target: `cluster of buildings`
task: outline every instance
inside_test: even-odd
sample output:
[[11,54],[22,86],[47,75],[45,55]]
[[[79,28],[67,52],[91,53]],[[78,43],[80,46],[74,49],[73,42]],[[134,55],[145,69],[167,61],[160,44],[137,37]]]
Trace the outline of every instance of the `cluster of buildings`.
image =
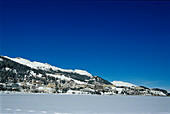
[[116,94],[125,95],[137,95],[162,96],[167,96],[167,93],[163,92],[165,91],[156,90],[144,87],[140,86],[142,87],[137,86],[135,87],[132,86],[132,87],[119,86],[102,84],[98,83],[92,84],[85,83],[87,84],[80,84],[76,83],[72,80],[68,81],[69,80],[58,80],[55,82],[49,82],[46,84],[44,84],[44,82],[40,80],[31,79],[33,80],[28,82],[26,80],[22,82],[12,83],[0,83],[0,91],[15,91],[20,92],[39,93],[56,93],[75,94],[90,94],[109,95],[118,95]]

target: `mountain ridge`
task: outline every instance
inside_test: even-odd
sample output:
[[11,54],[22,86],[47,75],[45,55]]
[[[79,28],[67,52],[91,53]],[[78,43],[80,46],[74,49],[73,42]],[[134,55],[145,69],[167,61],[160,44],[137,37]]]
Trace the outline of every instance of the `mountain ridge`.
[[[39,70],[43,72],[47,72],[45,74],[49,73],[47,74],[53,73],[51,74],[59,73],[63,74],[67,76],[67,75],[71,76],[71,78],[78,80],[84,81],[92,78],[96,80],[99,79],[97,80],[102,80],[99,82],[103,82],[105,84],[111,84],[110,82],[101,78],[97,76],[95,77],[91,75],[91,74],[86,71],[77,69],[73,70],[69,69],[63,69],[50,65],[51,64],[36,62],[37,61],[32,62],[29,60],[18,57],[16,58],[12,58],[5,56],[0,56],[2,60],[3,59],[8,59],[8,61],[11,61],[16,63],[22,65],[29,67],[29,71],[30,69]],[[31,75],[33,75],[35,74],[31,72]],[[15,66],[12,67],[15,68]],[[84,78],[82,79],[79,78]],[[39,74],[41,74],[40,72]]]
[[42,63],[34,61],[32,62],[29,60],[17,57],[18,58],[12,58],[5,56],[1,56],[0,54],[0,91],[17,91],[28,92],[39,93],[43,92],[56,93],[88,94],[105,94],[112,95],[116,94],[131,95],[143,95],[168,96],[169,94],[166,90],[160,89],[159,88],[151,89],[143,86],[139,86],[129,83],[120,81],[116,81],[110,82],[98,76],[94,76],[86,71],[77,69],[73,70],[69,69],[62,69],[51,65],[46,63]]
[[47,63],[44,63],[35,61],[31,62],[30,60],[19,57],[13,58],[11,58],[7,56],[2,56],[8,58],[9,59],[24,65],[28,66],[32,68],[44,70],[49,70],[51,68],[54,70],[60,70],[66,72],[70,72],[77,73],[81,75],[93,76],[91,74],[84,70],[76,69],[75,70],[69,69],[64,69],[54,66],[51,65]]

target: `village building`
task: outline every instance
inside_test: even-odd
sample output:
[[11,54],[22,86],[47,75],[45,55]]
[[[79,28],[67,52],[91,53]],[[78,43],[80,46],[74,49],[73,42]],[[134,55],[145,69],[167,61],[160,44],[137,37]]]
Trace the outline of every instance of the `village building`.
[[92,94],[96,91],[90,88],[84,88],[79,90],[83,93],[90,94]]
[[42,87],[38,87],[37,90],[42,93],[55,93],[56,91],[56,89],[43,86]]

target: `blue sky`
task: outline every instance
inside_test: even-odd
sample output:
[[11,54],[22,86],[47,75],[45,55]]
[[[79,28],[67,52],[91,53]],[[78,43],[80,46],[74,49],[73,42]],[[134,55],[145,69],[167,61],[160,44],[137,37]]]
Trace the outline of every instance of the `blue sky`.
[[61,1],[51,0],[47,1],[43,0],[3,0],[0,2],[1,6],[0,19],[1,19],[0,28],[1,33],[0,40],[0,54],[12,57],[22,57],[34,61],[39,61],[44,63],[48,63],[55,66],[67,69],[82,69],[86,70],[92,74],[99,76],[110,81],[119,80],[133,83],[133,84],[170,89],[170,12],[170,2],[166,1],[161,2],[159,1],[126,1],[99,1],[95,0],[93,1],[88,0],[86,1]]

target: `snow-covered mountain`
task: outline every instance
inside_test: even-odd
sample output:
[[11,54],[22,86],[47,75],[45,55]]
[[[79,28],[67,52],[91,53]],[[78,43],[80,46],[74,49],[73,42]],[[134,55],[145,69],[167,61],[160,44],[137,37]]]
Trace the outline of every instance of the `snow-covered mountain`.
[[35,69],[47,70],[51,69],[57,71],[55,70],[59,70],[65,72],[73,73],[77,73],[81,75],[84,75],[92,77],[92,75],[86,71],[84,70],[74,69],[76,70],[67,69],[63,69],[53,66],[51,66],[51,65],[47,63],[43,63],[34,61],[32,62],[29,60],[18,57],[16,58],[12,58],[5,56],[4,57],[16,62],[21,64],[24,65],[28,66]]
[[118,81],[114,81],[110,83],[114,84],[113,85],[117,86],[130,87],[138,87],[136,85],[126,82]]
[[127,82],[117,81],[110,82],[98,76],[94,76],[86,71],[77,69],[73,70],[69,69],[64,69],[53,66],[46,63],[43,63],[34,61],[32,62],[29,60],[18,57],[16,58],[12,58],[5,56],[0,56],[0,90],[7,91],[13,91],[34,92],[50,92],[65,93],[82,94],[80,93],[87,94],[111,94],[138,95],[158,95],[165,96],[170,94],[165,90],[157,88],[153,89],[148,88],[143,86],[138,86]]
[[8,77],[2,77],[4,81],[9,79],[8,78],[10,77],[16,80],[20,79],[24,81],[24,77],[26,77],[31,80],[33,78],[52,77],[57,78],[63,80],[74,80],[75,83],[79,83],[83,84],[89,82],[87,83],[92,83],[92,84],[97,82],[101,84],[111,84],[110,82],[101,78],[97,76],[93,76],[88,72],[84,70],[75,69],[75,70],[68,69],[64,69],[50,65],[50,64],[33,61],[33,62],[29,60],[18,57],[17,58],[13,58],[6,56],[0,56],[0,75],[3,75],[7,76],[8,74]]

